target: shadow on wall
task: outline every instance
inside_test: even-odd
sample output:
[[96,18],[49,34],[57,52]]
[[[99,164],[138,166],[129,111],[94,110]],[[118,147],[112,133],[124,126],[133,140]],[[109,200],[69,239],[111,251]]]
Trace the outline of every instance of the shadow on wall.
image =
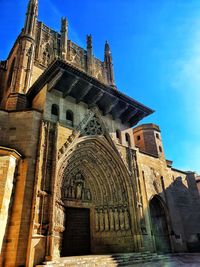
[[147,236],[147,234],[151,235],[151,240],[154,244],[155,251],[168,253],[169,252],[182,252],[186,251],[193,252],[200,252],[200,199],[194,176],[187,175],[186,179],[187,183],[179,176],[165,189],[164,180],[162,177],[160,182],[162,190],[151,198],[148,209],[144,213],[144,217],[147,218],[148,213],[150,216],[150,231],[144,231],[144,218],[140,219],[141,231],[143,234],[144,240],[150,240]]

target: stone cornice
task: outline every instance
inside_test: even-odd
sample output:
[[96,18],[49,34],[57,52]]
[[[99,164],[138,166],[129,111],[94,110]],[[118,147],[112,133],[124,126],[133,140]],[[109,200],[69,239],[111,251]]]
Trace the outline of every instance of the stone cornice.
[[37,80],[32,86],[27,93],[27,97],[30,103],[31,103],[34,98],[47,83],[49,92],[53,89],[61,92],[64,98],[68,96],[75,98],[77,102],[81,101],[85,103],[89,106],[97,105],[100,110],[101,110],[103,115],[111,114],[114,119],[120,119],[123,123],[128,125],[131,127],[135,125],[143,118],[153,113],[154,111],[133,99],[120,92],[114,88],[106,85],[82,71],[63,60],[58,59],[52,63]]
[[22,155],[16,150],[8,147],[0,146],[0,156],[12,156],[16,158],[18,160],[22,158]]

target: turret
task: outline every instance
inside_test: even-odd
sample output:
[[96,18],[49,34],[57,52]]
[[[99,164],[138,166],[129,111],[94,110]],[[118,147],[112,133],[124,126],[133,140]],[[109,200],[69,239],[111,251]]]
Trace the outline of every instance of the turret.
[[62,59],[66,60],[67,58],[67,50],[68,34],[68,22],[67,18],[61,18],[61,55]]
[[28,6],[27,9],[26,18],[23,33],[25,34],[23,35],[28,35],[28,36],[33,38],[34,40],[35,35],[35,31],[37,18],[38,14],[38,0],[29,0]]
[[106,72],[106,73],[108,84],[114,87],[115,87],[114,78],[113,64],[112,60],[112,56],[111,52],[110,47],[107,41],[106,41],[105,45],[104,60],[104,64]]
[[87,35],[86,39],[87,37],[87,71],[89,75],[92,75],[93,71],[92,73],[93,67],[93,51],[92,42],[92,38],[91,34],[89,35]]
[[144,124],[134,128],[133,131],[136,148],[137,146],[140,150],[141,151],[146,153],[160,158],[164,158],[164,154],[162,142],[161,137],[160,129],[157,125],[149,123],[150,124]]

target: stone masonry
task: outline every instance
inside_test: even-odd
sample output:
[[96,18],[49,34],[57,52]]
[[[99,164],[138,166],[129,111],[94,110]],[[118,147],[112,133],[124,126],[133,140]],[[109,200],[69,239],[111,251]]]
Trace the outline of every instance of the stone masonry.
[[137,255],[148,255],[149,259],[159,253],[199,252],[200,244],[200,202],[195,173],[188,171],[178,170],[173,167],[172,161],[165,158],[160,127],[153,123],[137,125],[143,118],[152,114],[153,110],[121,93],[115,84],[111,50],[107,41],[105,44],[104,61],[97,59],[93,54],[92,35],[86,37],[86,50],[80,47],[68,39],[68,22],[66,18],[61,18],[61,29],[58,33],[38,20],[38,0],[29,0],[24,27],[13,46],[6,60],[0,62],[0,222],[0,266],[10,267],[19,266],[35,266],[47,262],[62,262],[61,257],[78,256],[91,254],[138,253]]

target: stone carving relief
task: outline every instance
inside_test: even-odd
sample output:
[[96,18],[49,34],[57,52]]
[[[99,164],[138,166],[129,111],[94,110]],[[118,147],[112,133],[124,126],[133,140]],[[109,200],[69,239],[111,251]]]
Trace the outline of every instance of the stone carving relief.
[[46,43],[43,48],[42,57],[42,64],[47,66],[50,62],[51,58],[51,51],[49,43]]
[[86,126],[81,132],[82,135],[103,135],[104,133],[104,131],[103,130],[100,122],[99,119],[94,116],[89,122]]
[[99,80],[104,82],[105,78],[104,80],[104,68],[103,63],[99,60],[95,58],[94,58],[93,62],[94,62],[93,68],[94,76],[95,78],[99,79]]
[[156,192],[158,194],[162,192],[162,186],[159,173],[156,173],[154,169],[152,167],[151,169],[151,174],[153,182],[153,185]]
[[71,42],[70,43],[70,59],[71,63],[79,68],[84,69],[82,70],[86,70],[86,61],[85,54],[86,56],[86,51],[75,44]]
[[59,160],[68,148],[80,135],[84,136],[85,135],[101,135],[105,134],[106,128],[102,123],[96,114],[97,112],[98,114],[98,110],[95,107],[88,111],[88,112],[84,118],[80,123],[73,131],[71,135],[69,136],[67,140],[64,144],[59,150],[58,154],[58,158]]
[[64,228],[65,222],[65,211],[63,207],[57,203],[55,210],[55,223],[54,228],[55,232],[61,233],[62,232],[66,229]]
[[73,141],[77,138],[79,137],[81,130],[85,127],[88,122],[92,117],[95,114],[90,110],[85,117],[80,123],[73,131],[71,135],[69,136],[67,140],[64,144],[59,150],[58,155],[58,159],[60,159],[65,152]]
[[79,171],[76,175],[69,178],[65,180],[63,187],[62,197],[63,199],[72,200],[77,200],[90,201],[92,200],[91,193],[89,188],[86,188],[85,179],[81,173]]
[[130,217],[127,205],[121,205],[121,206],[101,207],[97,207],[95,211],[95,226],[96,232],[118,231],[128,231],[130,228]]

